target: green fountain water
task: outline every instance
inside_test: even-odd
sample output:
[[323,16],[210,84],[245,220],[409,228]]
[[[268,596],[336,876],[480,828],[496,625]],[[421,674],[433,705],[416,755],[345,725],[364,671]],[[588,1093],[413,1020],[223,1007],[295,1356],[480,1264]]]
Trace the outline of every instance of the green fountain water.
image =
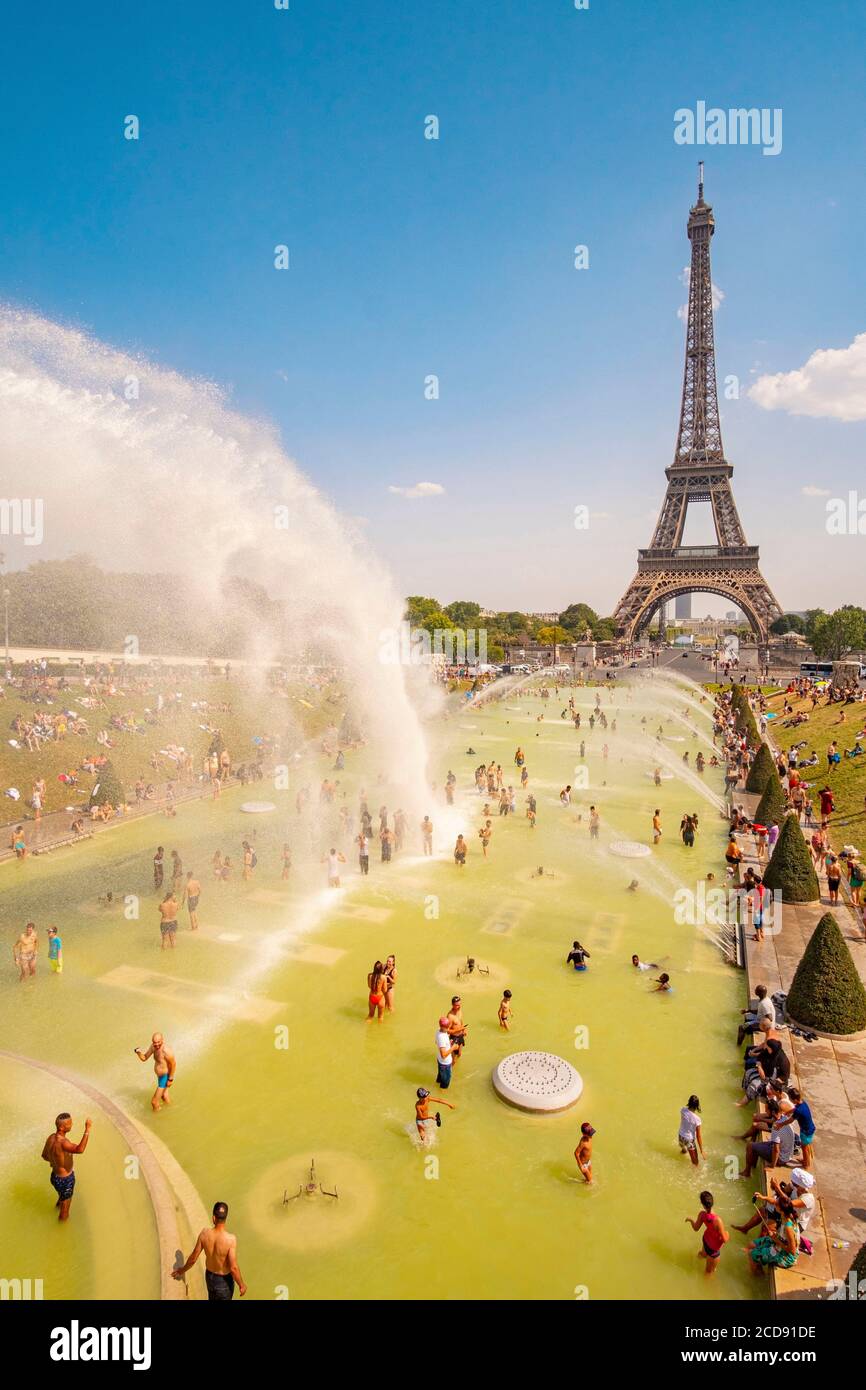
[[[267,792],[278,808],[265,817],[241,813],[242,792],[182,806],[175,822],[152,818],[117,827],[72,850],[3,867],[8,935],[29,917],[63,931],[65,972],[19,986],[8,969],[2,982],[3,1047],[83,1077],[164,1142],[207,1207],[226,1200],[251,1298],[690,1299],[755,1296],[734,1239],[714,1280],[706,1281],[685,1216],[697,1214],[699,1190],[710,1186],[727,1224],[746,1215],[749,1185],[726,1179],[739,1063],[731,1035],[744,984],[703,931],[674,922],[671,894],[720,868],[724,843],[717,772],[682,780],[682,752],[710,751],[708,714],[689,692],[659,684],[601,692],[617,732],[586,729],[597,692],[576,689],[584,730],[558,719],[568,694],[541,703],[536,689],[517,690],[496,704],[457,708],[427,729],[438,788],[449,765],[459,777],[455,807],[431,796],[437,857],[423,859],[414,826],[404,853],[361,880],[349,843],[343,890],[328,892],[319,852],[295,811],[294,790]],[[68,1227],[58,1228],[41,1147],[60,1109],[83,1121],[80,1096],[42,1071],[0,1062],[8,1104],[0,1171],[4,1277],[42,1277],[45,1297],[159,1296],[155,1224],[144,1184],[124,1176],[125,1144],[105,1121],[96,1119]],[[491,1070],[506,1053],[522,1049],[550,1050],[572,1062],[583,1076],[584,1092],[573,1110],[549,1117],[526,1115],[503,1104],[491,1089]],[[431,1148],[421,1150],[413,1134],[414,1089],[434,1085],[434,1024],[456,991],[462,995],[470,1037]],[[196,935],[183,920],[175,953],[160,952],[150,861],[157,842],[176,847],[205,884]],[[515,785],[514,750],[523,746],[539,814],[533,831],[523,813],[495,820],[490,858],[483,861],[477,836],[484,799],[474,791],[474,766],[495,759]],[[151,1115],[152,1074],[132,1054],[158,1028],[175,1048],[179,1064],[171,1111]],[[397,956],[396,1009],[382,1024],[366,1024],[366,972],[391,951]],[[708,1162],[696,1171],[676,1149],[678,1111],[693,1090],[702,1096]],[[216,884],[209,871],[215,848],[233,853],[254,828],[259,862],[252,883]],[[627,860],[609,852],[612,840],[649,842],[653,807],[661,806],[665,837],[649,858]],[[594,1185],[579,1182],[572,1151],[582,1119],[596,1126]],[[350,755],[343,779],[353,813],[359,784],[376,787],[371,754]],[[629,963],[633,951],[671,972],[675,993],[659,996]],[[697,847],[686,850],[676,832],[684,810],[702,814]],[[283,1201],[307,1181],[312,1159],[323,1186],[340,1194]],[[575,936],[591,951],[590,970],[578,976],[563,963]],[[513,991],[514,1024],[507,1036],[497,1026],[497,1005],[505,985]],[[585,765],[589,782],[565,809],[558,792]],[[468,866],[459,872],[449,854],[458,828],[470,843]],[[291,881],[280,881],[280,849],[285,838],[296,848]],[[589,840],[589,802],[602,812],[600,840]],[[468,955],[490,972],[455,978]],[[676,774],[656,788],[648,774],[659,763]],[[124,915],[124,896],[140,898],[139,916]],[[331,762],[321,757],[310,775],[324,776]]]

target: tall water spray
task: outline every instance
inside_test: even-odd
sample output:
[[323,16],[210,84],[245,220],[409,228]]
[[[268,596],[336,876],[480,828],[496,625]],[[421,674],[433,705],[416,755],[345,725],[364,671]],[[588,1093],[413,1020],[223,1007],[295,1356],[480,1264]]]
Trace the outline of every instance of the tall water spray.
[[[7,494],[41,500],[44,510],[44,550],[23,550],[22,561],[92,550],[107,568],[178,574],[197,594],[205,612],[219,614],[224,580],[241,574],[284,603],[288,620],[277,650],[261,650],[262,633],[251,630],[249,655],[288,662],[305,660],[313,646],[320,660],[343,669],[353,712],[389,781],[411,793],[424,785],[426,757],[422,730],[408,687],[409,669],[382,661],[382,632],[398,630],[403,605],[382,567],[283,450],[274,427],[231,410],[223,393],[211,383],[191,380],[30,313],[4,308],[0,310],[0,448]],[[126,634],[117,633],[118,652]]]

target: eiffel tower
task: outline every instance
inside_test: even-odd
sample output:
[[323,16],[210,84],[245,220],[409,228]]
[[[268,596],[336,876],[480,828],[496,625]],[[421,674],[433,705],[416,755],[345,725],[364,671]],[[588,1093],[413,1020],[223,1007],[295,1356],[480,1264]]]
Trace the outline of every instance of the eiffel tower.
[[[714,230],[714,213],[703,197],[703,163],[699,167],[698,200],[690,210],[687,228],[691,251],[685,366],[678,436],[673,463],[666,469],[667,489],[649,548],[639,550],[637,573],[614,611],[617,636],[630,643],[648,626],[653,615],[675,596],[693,592],[712,592],[730,600],[745,613],[760,645],[767,644],[770,624],[783,613],[760,571],[758,546],[748,546],[731,489],[732,466],[723,456],[715,371],[710,243]],[[681,544],[689,504],[710,501],[717,544],[685,547]]]

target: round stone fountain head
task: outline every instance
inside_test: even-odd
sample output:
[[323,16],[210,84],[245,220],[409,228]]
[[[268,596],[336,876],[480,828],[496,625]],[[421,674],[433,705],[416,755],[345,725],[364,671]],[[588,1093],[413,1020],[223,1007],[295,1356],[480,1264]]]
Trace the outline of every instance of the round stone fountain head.
[[610,852],[618,857],[633,858],[649,856],[652,852],[648,845],[633,841],[617,840],[610,843],[609,848]]
[[497,1065],[492,1074],[493,1085],[500,1097],[515,1107],[535,1113],[553,1113],[569,1108],[577,1101],[583,1090],[582,1077],[570,1063],[554,1054],[538,1051],[523,1051],[508,1055]]

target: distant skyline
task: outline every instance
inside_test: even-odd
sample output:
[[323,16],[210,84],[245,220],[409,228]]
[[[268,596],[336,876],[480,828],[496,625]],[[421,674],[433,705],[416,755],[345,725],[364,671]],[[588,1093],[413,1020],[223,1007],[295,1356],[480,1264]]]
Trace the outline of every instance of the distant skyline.
[[[59,8],[46,27],[22,9],[6,17],[7,66],[0,101],[4,138],[0,297],[229,391],[232,408],[275,422],[287,452],[387,563],[402,593],[475,600],[488,608],[555,611],[576,600],[609,614],[633,574],[637,548],[649,544],[674,450],[682,378],[685,227],[701,157],[717,227],[712,248],[722,432],[738,508],[767,580],[786,610],[864,601],[866,535],[828,533],[827,502],[866,495],[866,269],[857,234],[864,217],[862,66],[866,13],[854,0],[778,13],[741,0],[684,14],[681,4],[592,3],[580,12],[567,0],[394,8],[383,1],[293,0],[289,11],[227,2],[165,9],[157,23],[99,0],[85,12]],[[676,112],[709,108],[778,111],[771,158],[756,144],[678,144]],[[10,565],[100,548],[81,536],[33,550],[0,535]],[[726,613],[729,601],[695,595],[692,613]],[[575,507],[588,508],[589,529],[575,530]],[[279,245],[288,247],[289,269],[273,268]],[[138,140],[123,138],[129,116],[139,120]],[[575,269],[575,247],[587,247],[587,268]],[[7,494],[16,460],[2,459]],[[735,376],[739,398],[722,393]]]

